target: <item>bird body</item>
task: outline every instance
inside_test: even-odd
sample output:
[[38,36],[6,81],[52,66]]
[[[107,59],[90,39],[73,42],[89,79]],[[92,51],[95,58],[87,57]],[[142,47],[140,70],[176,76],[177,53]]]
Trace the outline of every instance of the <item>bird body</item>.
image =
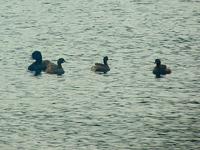
[[58,58],[57,65],[53,63],[48,60],[43,61],[43,63],[46,67],[45,72],[49,74],[54,74],[61,75],[65,73],[64,69],[63,69],[61,64],[65,62],[66,61],[62,58],[60,58],[59,60]]

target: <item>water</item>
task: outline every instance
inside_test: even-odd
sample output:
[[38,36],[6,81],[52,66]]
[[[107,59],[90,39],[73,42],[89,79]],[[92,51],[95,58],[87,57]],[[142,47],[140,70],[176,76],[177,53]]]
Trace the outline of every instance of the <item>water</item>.
[[[196,150],[200,148],[200,92],[200,33],[200,0],[194,0],[92,0],[37,0],[14,0],[6,1],[0,5],[0,68],[1,72],[0,83],[0,150],[36,150],[40,149],[57,150],[104,150],[155,149],[159,150],[164,149]],[[62,77],[43,73],[40,77],[35,77],[27,71],[28,65],[32,63],[30,56],[34,50],[41,50],[44,59],[55,60],[62,57],[68,62],[62,65],[66,72]],[[152,73],[154,58],[159,58],[172,69],[172,74],[160,79],[155,79]],[[91,66],[96,62],[101,62],[104,55],[110,57],[109,63],[111,70],[108,74],[102,75],[96,74],[90,71]]]

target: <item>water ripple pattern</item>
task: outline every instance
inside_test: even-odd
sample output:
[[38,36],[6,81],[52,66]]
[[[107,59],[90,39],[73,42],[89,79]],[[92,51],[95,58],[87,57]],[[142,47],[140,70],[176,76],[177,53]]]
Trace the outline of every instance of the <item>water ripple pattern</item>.
[[[0,68],[1,72],[0,81],[0,150],[7,150],[137,150],[174,150],[195,150],[200,149],[200,47],[200,0],[194,0],[72,0],[14,0],[10,1],[6,0],[0,4]],[[66,61],[63,67],[66,73],[60,77],[43,73],[40,77],[35,77],[27,71],[28,65],[32,63],[30,56],[34,50],[41,50],[44,59],[55,61],[62,56]],[[172,69],[172,74],[157,80],[152,73],[155,58],[159,58]],[[95,74],[89,70],[95,62],[101,62],[106,55],[110,58],[109,63],[111,71],[104,75]]]

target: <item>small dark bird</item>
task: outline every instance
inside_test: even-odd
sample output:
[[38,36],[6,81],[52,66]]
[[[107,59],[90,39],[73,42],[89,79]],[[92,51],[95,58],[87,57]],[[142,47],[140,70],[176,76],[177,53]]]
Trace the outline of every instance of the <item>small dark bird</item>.
[[91,70],[96,72],[100,72],[107,73],[109,70],[110,72],[110,69],[107,62],[108,61],[108,57],[106,55],[103,59],[104,64],[99,63],[95,63],[94,67],[93,65],[91,69]]
[[35,77],[36,76],[42,74],[40,73],[46,69],[46,67],[43,63],[42,60],[42,56],[40,51],[34,51],[32,54],[32,59],[36,60],[35,61],[35,62],[31,64],[28,68],[28,70],[34,72]]
[[62,63],[66,62],[65,61],[63,58],[59,58],[57,61],[57,65],[53,63],[48,60],[43,61],[43,63],[46,67],[45,72],[50,74],[54,74],[61,75],[65,73],[65,72],[62,67]]
[[171,72],[172,71],[168,68],[167,67],[166,65],[162,65],[161,62],[161,60],[159,59],[155,59],[155,63],[156,65],[153,70],[153,74],[155,74],[157,79],[158,78],[159,78],[163,75],[170,74]]

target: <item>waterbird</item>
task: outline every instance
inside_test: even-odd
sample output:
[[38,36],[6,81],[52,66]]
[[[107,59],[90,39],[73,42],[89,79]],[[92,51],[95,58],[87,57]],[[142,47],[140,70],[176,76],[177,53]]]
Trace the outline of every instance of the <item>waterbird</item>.
[[106,72],[110,71],[110,69],[107,62],[108,61],[108,57],[106,55],[103,59],[103,64],[99,63],[95,63],[94,67],[93,65],[91,69],[91,70],[97,72],[99,72],[108,73]]
[[155,59],[155,63],[156,65],[153,70],[153,74],[155,74],[157,79],[158,78],[159,78],[163,75],[170,74],[171,73],[171,69],[170,69],[165,65],[161,64],[161,60],[159,59]]
[[28,68],[29,71],[34,72],[35,77],[36,76],[42,74],[40,73],[46,69],[46,67],[43,63],[42,59],[42,55],[40,51],[34,51],[32,54],[32,59],[33,59],[36,61],[32,63]]
[[64,69],[62,67],[62,63],[66,62],[65,61],[63,58],[59,58],[57,61],[57,65],[48,60],[44,60],[43,63],[46,67],[46,69],[44,71],[49,74],[54,74],[61,75],[65,73]]

